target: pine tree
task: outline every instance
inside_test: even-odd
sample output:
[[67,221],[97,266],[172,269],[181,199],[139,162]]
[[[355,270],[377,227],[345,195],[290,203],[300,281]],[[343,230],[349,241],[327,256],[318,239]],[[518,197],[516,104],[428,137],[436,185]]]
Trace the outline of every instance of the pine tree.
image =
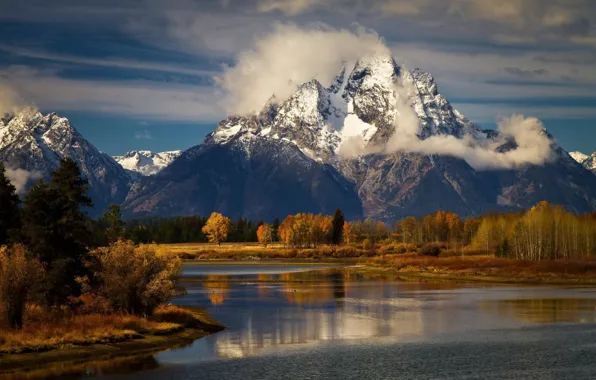
[[0,246],[5,245],[15,240],[20,228],[21,221],[19,203],[20,205],[20,200],[16,192],[16,188],[11,183],[7,177],[4,165],[0,162]]
[[90,229],[91,224],[83,208],[91,207],[92,203],[87,194],[87,181],[83,178],[77,165],[71,159],[63,159],[58,169],[52,173],[53,177],[50,186],[42,181],[31,189],[24,202],[23,215],[23,233],[31,255],[45,265],[48,271],[43,288],[43,297],[48,305],[61,305],[71,296],[78,296],[80,292],[80,287],[75,278],[86,275],[86,269],[84,263],[88,258],[88,248],[91,244],[93,236]]
[[108,207],[102,217],[102,222],[106,227],[105,232],[107,239],[108,243],[113,243],[124,237],[124,233],[125,223],[122,221],[121,210],[120,206],[113,204]]
[[342,243],[343,239],[343,230],[345,219],[342,210],[338,208],[335,212],[333,217],[332,226],[332,242],[337,245]]

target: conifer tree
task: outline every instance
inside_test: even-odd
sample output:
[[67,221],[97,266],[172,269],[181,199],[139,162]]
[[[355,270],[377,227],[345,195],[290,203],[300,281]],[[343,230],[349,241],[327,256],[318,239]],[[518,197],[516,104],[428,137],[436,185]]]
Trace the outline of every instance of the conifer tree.
[[20,207],[19,209],[20,200],[16,192],[16,188],[11,183],[7,177],[4,165],[0,162],[0,246],[5,245],[16,239],[16,236],[19,232],[21,220],[20,217]]
[[47,269],[46,280],[42,288],[44,301],[49,305],[59,305],[65,303],[68,297],[80,295],[80,287],[75,278],[85,275],[87,271],[84,264],[88,257],[88,249],[92,242],[91,224],[84,208],[91,207],[92,203],[87,194],[87,181],[83,178],[77,165],[71,159],[63,159],[59,168],[52,173],[53,177],[50,185],[41,181],[31,189],[24,202],[23,213],[23,232],[26,244],[32,256],[38,259]]
[[343,230],[345,219],[342,210],[338,208],[335,212],[333,217],[332,226],[332,240],[333,244],[341,244],[343,240]]

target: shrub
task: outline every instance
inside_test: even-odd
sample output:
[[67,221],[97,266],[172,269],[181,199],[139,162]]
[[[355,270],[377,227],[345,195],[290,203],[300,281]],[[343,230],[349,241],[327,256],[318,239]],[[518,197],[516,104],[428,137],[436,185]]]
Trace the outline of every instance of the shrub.
[[44,272],[40,263],[36,260],[27,258],[28,254],[26,248],[21,245],[15,245],[11,247],[0,247],[0,311],[2,319],[7,323],[9,328],[17,329],[22,327],[23,323],[23,316],[26,304],[33,293],[35,287],[39,284]]
[[335,257],[345,258],[350,257],[358,257],[360,256],[360,252],[357,248],[348,246],[342,246],[344,247],[339,247],[335,252]]
[[418,254],[422,256],[429,256],[438,257],[442,251],[446,248],[444,244],[440,243],[428,243],[421,246],[418,250]]
[[364,239],[363,244],[363,249],[366,250],[370,250],[374,249],[374,244],[371,240],[367,238],[368,239]]
[[[139,315],[151,315],[157,306],[166,301],[175,294],[174,282],[181,269],[181,260],[175,255],[155,244],[136,246],[130,241],[119,241],[107,247],[95,250],[91,253],[96,259],[94,274],[99,283],[98,289],[88,291],[95,291],[106,298],[113,309]],[[86,283],[90,283],[87,278]]]

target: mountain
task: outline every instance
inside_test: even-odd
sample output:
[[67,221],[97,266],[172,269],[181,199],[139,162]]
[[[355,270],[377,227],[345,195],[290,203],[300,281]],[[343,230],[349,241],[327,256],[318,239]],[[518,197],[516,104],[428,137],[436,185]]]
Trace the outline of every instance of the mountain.
[[[517,142],[495,131],[480,128],[455,109],[440,92],[433,76],[418,69],[409,71],[397,65],[391,56],[366,56],[352,66],[339,68],[336,80],[327,88],[316,80],[301,84],[286,101],[276,101],[275,97],[256,115],[230,116],[219,123],[215,131],[206,137],[204,143],[184,153],[162,172],[142,180],[133,187],[124,204],[125,212],[131,215],[174,215],[220,211],[231,215],[257,218],[282,217],[291,212],[328,212],[335,207],[347,208],[349,217],[357,217],[360,211],[366,216],[390,222],[408,215],[420,216],[440,209],[455,211],[466,217],[493,210],[514,210],[530,207],[543,200],[559,203],[576,212],[593,211],[596,206],[596,177],[587,171],[558,146],[546,131],[541,132],[550,140],[555,160],[542,165],[523,165],[515,169],[482,171],[474,169],[463,159],[444,155],[396,152],[388,153],[381,149],[392,141],[396,116],[413,115],[417,125],[416,137],[422,140],[435,136],[451,137],[501,152],[517,148]],[[396,83],[409,90],[405,95],[396,92]]]
[[6,115],[0,119],[0,161],[10,168],[14,169],[18,168],[30,173],[31,179],[40,178],[49,179],[51,172],[59,167],[61,157],[69,157],[78,163],[83,174],[89,180],[89,194],[93,201],[95,207],[89,214],[96,215],[103,211],[109,204],[120,203],[125,199],[130,186],[131,178],[124,169],[109,156],[100,152],[91,144],[80,135],[67,119],[54,113],[44,115],[35,108],[27,107],[12,115]]
[[305,156],[295,145],[289,142],[258,138],[251,135],[241,135],[222,143],[209,140],[204,144],[187,150],[169,166],[154,176],[146,177],[134,184],[124,205],[127,215],[143,216],[208,215],[215,210],[233,218],[246,217],[254,220],[280,218],[299,212],[323,212],[330,214],[339,206],[350,219],[362,217],[362,207],[352,184],[348,181],[332,166],[318,163]]
[[570,153],[569,153],[571,157],[583,166],[588,170],[596,174],[596,152],[592,153],[591,155],[587,155],[580,152],[572,152]]
[[138,151],[131,151],[122,156],[114,156],[113,159],[121,165],[126,170],[146,176],[152,175],[156,174],[172,163],[182,153],[181,150],[156,153],[144,150],[140,150]]

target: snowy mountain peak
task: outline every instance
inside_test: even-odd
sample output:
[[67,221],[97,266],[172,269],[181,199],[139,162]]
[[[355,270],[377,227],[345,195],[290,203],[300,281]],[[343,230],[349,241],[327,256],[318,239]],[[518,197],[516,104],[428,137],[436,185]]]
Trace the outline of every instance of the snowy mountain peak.
[[574,151],[576,152],[570,152],[569,155],[576,161],[581,164],[582,163],[590,157],[590,156],[578,151]]
[[591,155],[587,155],[583,153],[579,152],[575,151],[577,152],[572,152],[568,154],[572,157],[572,158],[583,166],[588,170],[596,174],[596,152],[592,153]]
[[113,156],[114,160],[120,164],[125,169],[146,176],[154,175],[170,165],[175,159],[181,155],[182,151],[179,150],[156,153],[146,150],[137,150],[129,152],[122,156]]
[[31,178],[41,177],[46,179],[50,178],[50,173],[58,168],[62,158],[69,157],[78,164],[83,174],[89,180],[91,197],[98,211],[108,204],[120,202],[126,195],[131,177],[108,156],[100,152],[79,134],[77,130],[72,126],[67,118],[62,117],[55,113],[44,115],[34,107],[26,107],[11,115],[5,115],[0,123],[0,161],[10,168],[21,169],[31,174]]
[[387,143],[394,132],[396,117],[400,115],[397,106],[399,96],[407,96],[407,107],[413,109],[419,121],[418,137],[424,139],[433,135],[452,135],[459,138],[468,135],[475,139],[487,139],[487,133],[476,126],[460,113],[440,94],[434,78],[429,74],[419,69],[410,71],[398,66],[390,55],[368,55],[351,65],[347,63],[338,69],[338,76],[327,89],[319,81],[314,80],[298,85],[294,93],[286,100],[277,102],[274,93],[269,103],[258,115],[229,117],[220,122],[216,130],[205,139],[207,143],[225,144],[240,136],[254,136],[288,141],[296,145],[306,155],[320,162],[332,163],[337,162],[341,144],[356,138],[357,144],[379,146]]

